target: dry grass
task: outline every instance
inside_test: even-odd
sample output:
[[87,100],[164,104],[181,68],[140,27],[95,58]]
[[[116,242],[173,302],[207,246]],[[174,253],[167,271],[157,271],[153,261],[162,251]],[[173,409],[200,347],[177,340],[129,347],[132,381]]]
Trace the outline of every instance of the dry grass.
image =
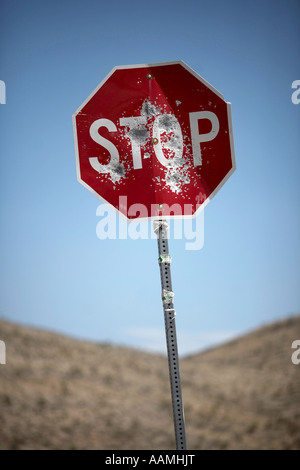
[[[174,437],[167,361],[165,357],[125,348],[79,341],[48,332],[23,327],[0,321],[0,339],[5,340],[7,351],[7,364],[0,367],[0,449],[174,449]],[[181,360],[181,371],[188,449],[300,449],[300,367],[291,363],[291,344],[294,339],[300,339],[300,317],[295,317],[265,327],[220,347]]]

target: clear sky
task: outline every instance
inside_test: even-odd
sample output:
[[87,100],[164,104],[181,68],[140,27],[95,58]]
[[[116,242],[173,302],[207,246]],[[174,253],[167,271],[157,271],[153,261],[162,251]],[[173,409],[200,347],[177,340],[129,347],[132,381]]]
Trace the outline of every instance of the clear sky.
[[0,79],[6,83],[6,104],[0,104],[0,158],[1,180],[0,192],[1,250],[0,316],[15,322],[49,329],[82,338],[128,345],[152,350],[165,351],[164,327],[156,240],[101,240],[96,236],[98,199],[77,182],[71,116],[114,66],[169,61],[181,59],[224,95],[225,100],[232,102],[232,112],[237,169],[204,211],[204,245],[201,250],[185,250],[185,240],[170,240],[171,264],[180,354],[190,353],[289,315],[300,311],[299,187],[300,167],[300,106],[292,103],[292,82],[300,79],[300,4],[298,0],[206,1],[154,0],[150,2],[132,1],[70,0],[34,1],[0,0]]

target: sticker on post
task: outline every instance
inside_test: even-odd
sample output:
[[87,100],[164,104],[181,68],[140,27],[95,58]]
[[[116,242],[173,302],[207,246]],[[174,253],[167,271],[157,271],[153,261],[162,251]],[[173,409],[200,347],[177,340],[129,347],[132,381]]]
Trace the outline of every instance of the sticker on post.
[[169,303],[173,301],[174,293],[173,291],[169,291],[165,289],[163,289],[162,292],[162,299],[164,304],[167,303]]

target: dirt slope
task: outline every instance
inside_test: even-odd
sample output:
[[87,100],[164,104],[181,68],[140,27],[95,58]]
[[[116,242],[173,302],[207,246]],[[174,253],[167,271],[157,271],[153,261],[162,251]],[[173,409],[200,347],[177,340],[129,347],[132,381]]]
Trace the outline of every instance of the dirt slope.
[[[167,360],[164,356],[146,353],[132,349],[80,341],[57,334],[16,325],[0,320],[0,339],[5,341],[7,350],[7,365],[0,365],[0,449],[174,449],[174,437]],[[266,326],[222,346],[181,360],[181,371],[188,449],[300,449],[300,365],[294,365],[291,360],[291,342],[300,338],[300,316]]]

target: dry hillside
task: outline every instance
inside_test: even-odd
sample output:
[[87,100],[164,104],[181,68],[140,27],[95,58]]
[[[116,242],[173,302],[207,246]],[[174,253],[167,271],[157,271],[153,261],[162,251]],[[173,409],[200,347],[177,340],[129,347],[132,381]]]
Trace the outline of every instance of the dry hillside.
[[[7,350],[7,365],[0,365],[0,449],[174,449],[174,437],[167,362],[165,357],[105,344],[95,344],[76,340],[52,333],[23,327],[0,321],[0,339],[5,341]],[[188,449],[300,449],[300,365],[294,365],[291,361],[291,342],[300,338],[300,316],[266,326],[217,348],[181,360],[181,371]]]

